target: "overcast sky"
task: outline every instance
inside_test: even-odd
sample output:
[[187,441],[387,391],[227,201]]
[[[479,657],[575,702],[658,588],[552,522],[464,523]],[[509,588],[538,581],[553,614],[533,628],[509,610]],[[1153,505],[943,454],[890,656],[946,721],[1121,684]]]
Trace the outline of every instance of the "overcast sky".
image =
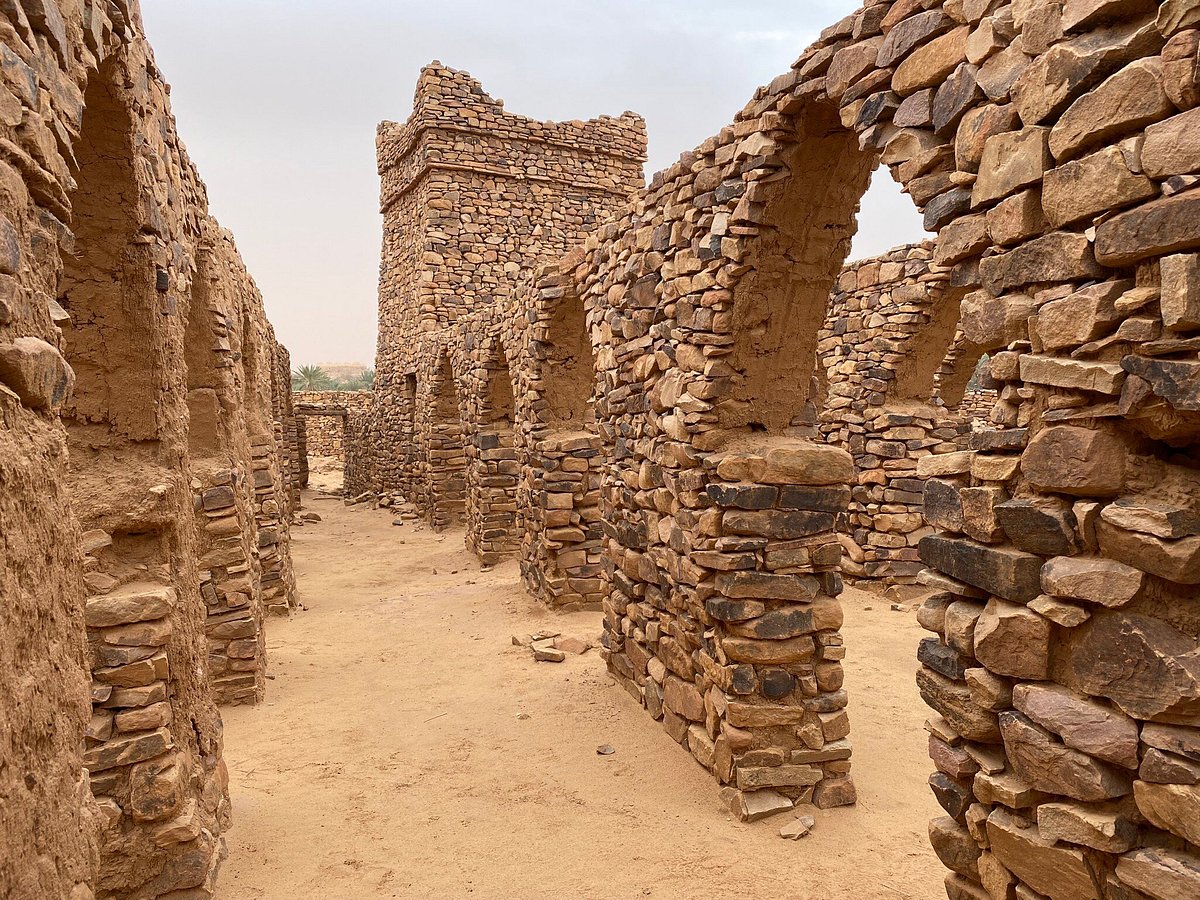
[[[729,123],[756,89],[787,69],[822,29],[858,7],[861,0],[190,0],[142,0],[146,28],[160,67],[171,84],[173,109],[184,141],[207,183],[213,212],[234,234],[294,364],[356,362],[374,365],[376,296],[381,228],[373,141],[377,121],[407,119],[419,68],[433,59],[472,73],[511,112],[539,119],[567,120],[635,110],[648,120],[651,174]],[[865,201],[853,257],[869,256],[924,236],[918,214],[883,170]]]

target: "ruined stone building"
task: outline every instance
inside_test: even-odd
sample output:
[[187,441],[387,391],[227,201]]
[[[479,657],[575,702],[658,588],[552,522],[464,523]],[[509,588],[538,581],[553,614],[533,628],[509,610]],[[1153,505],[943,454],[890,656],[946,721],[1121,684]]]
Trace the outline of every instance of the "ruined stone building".
[[287,530],[294,505],[288,358],[277,342],[232,238],[208,213],[205,189],[176,134],[165,83],[145,40],[136,0],[6,0],[0,26],[0,526],[0,896],[15,898],[188,898],[210,896],[231,816],[218,703],[256,703],[265,692],[265,614],[287,611],[295,599]]
[[[408,494],[437,527],[465,518],[468,544],[486,560],[517,553],[528,587],[551,606],[601,602],[609,672],[719,782],[733,786],[733,804],[748,817],[805,798],[823,807],[855,802],[849,734],[854,704],[841,685],[846,646],[840,633],[843,548],[856,531],[867,547],[855,573],[918,579],[933,592],[921,610],[918,686],[929,707],[930,781],[944,814],[929,825],[950,898],[1173,898],[1200,894],[1200,672],[1195,661],[1200,629],[1200,141],[1200,4],[1190,0],[879,0],[828,28],[789,70],[758,91],[730,125],[634,191],[641,148],[624,119],[585,127],[591,137],[610,129],[606,213],[577,218],[559,245],[511,242],[511,231],[480,227],[481,216],[524,225],[526,210],[509,181],[550,168],[467,77],[435,66],[423,72],[412,119],[379,132],[385,226],[376,409],[352,421],[348,483]],[[844,269],[860,198],[880,162],[911,197],[937,241],[932,253],[907,251]],[[965,427],[961,392],[983,352],[995,393],[986,428]],[[453,136],[484,124],[493,173],[463,160],[486,135]],[[487,205],[473,186],[494,177]]]

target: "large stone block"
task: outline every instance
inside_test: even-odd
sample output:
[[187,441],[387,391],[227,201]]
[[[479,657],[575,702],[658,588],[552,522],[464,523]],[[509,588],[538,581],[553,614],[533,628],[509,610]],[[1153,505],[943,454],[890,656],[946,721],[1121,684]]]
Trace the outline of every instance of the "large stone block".
[[74,373],[60,352],[47,342],[35,337],[21,337],[10,343],[0,344],[0,381],[17,395],[25,405],[35,409],[49,409],[57,406],[65,400],[74,385]]
[[1171,254],[1200,247],[1200,190],[1195,189],[1146,203],[1115,216],[1096,227],[1095,259],[1106,266],[1116,267],[1128,266],[1148,257]]
[[1058,735],[1067,746],[1132,770],[1138,767],[1138,725],[1134,720],[1114,709],[1057,684],[1017,684],[1013,690],[1013,706],[1036,723]]
[[1142,571],[1114,560],[1097,557],[1057,557],[1047,562],[1042,569],[1042,588],[1046,593],[1063,598],[1086,601],[1111,608],[1117,608],[1128,604],[1140,593],[1145,577]]
[[[1104,269],[1097,261],[1092,245],[1084,235],[1067,232],[1054,232],[1028,242],[998,255],[985,258],[980,265],[980,274],[984,287],[994,294],[999,295],[1009,290],[1037,283],[1059,283],[1094,279],[1104,275]],[[1134,209],[1128,215],[1138,212]]]
[[1039,431],[1025,450],[1021,462],[1022,472],[1031,483],[1045,491],[1062,493],[1083,497],[1117,496],[1124,487],[1127,451],[1124,442],[1110,432],[1057,424]]
[[1069,159],[1082,151],[1125,136],[1151,123],[1156,122],[1171,114],[1172,108],[1162,85],[1162,63],[1157,57],[1135,61],[1074,102],[1053,127],[1049,145],[1054,157],[1060,160]]
[[1040,594],[1040,570],[1042,562],[1039,557],[1010,548],[982,545],[966,539],[929,535],[920,540],[919,549],[922,560],[939,571],[967,584],[984,589],[998,596],[1020,603],[1027,602]]
[[1049,673],[1051,626],[1050,620],[1025,607],[993,598],[989,601],[974,630],[975,657],[992,672],[1018,678],[1045,679]]

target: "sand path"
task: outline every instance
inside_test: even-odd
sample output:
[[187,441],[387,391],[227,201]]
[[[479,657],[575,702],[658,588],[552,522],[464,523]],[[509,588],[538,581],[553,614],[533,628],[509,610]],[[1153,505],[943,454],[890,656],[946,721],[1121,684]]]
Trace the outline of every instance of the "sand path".
[[[595,650],[558,664],[536,663],[509,636],[545,627],[595,640],[601,630],[599,613],[551,614],[524,594],[512,561],[485,573],[463,548],[462,535],[394,526],[388,512],[350,507],[310,492],[305,501],[324,521],[295,530],[293,549],[305,611],[268,623],[270,670],[267,699],[260,707],[225,710],[225,742],[235,819],[217,895],[224,900],[323,898],[814,898],[930,898],[942,895],[942,868],[927,843],[926,822],[939,811],[926,786],[925,711],[914,686],[914,650],[921,633],[911,614],[891,612],[886,602],[854,590],[846,594],[847,673],[859,806],[818,813],[815,831],[798,843],[777,836],[788,815],[748,825],[736,822],[720,804],[716,783],[610,679]],[[614,745],[615,755],[596,755],[600,744]]]

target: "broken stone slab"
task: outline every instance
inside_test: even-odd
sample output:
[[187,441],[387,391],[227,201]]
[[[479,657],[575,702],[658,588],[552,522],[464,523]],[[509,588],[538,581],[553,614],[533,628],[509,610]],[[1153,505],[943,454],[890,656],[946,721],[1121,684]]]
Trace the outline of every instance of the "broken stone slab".
[[1154,825],[1181,837],[1193,844],[1200,844],[1200,786],[1179,784],[1156,784],[1140,781],[1134,781],[1134,795],[1139,811]]
[[1065,628],[1073,628],[1085,622],[1090,616],[1090,611],[1084,607],[1065,602],[1057,598],[1046,595],[1042,595],[1027,603],[1030,609],[1047,618],[1056,624]]
[[1078,694],[1063,686],[1050,683],[1038,684],[1017,684],[1013,691],[1013,706],[1039,725],[1057,734],[1067,746],[1132,770],[1138,767],[1138,725],[1134,720],[1116,710]]
[[815,785],[823,778],[823,772],[819,766],[786,764],[777,766],[748,767],[744,766],[736,768],[736,783],[740,791],[755,791],[765,788],[792,787],[801,787]]
[[1118,608],[1131,603],[1141,590],[1146,576],[1142,571],[1114,560],[1101,557],[1057,557],[1046,562],[1042,568],[1041,579],[1042,588],[1046,593],[1057,597],[1094,603],[1110,608]]
[[769,790],[742,791],[738,790],[733,792],[729,802],[730,809],[739,820],[745,822],[754,822],[792,809],[794,805],[792,800],[775,791]]
[[1101,509],[1100,518],[1117,528],[1144,533],[1168,540],[1200,535],[1200,512],[1170,504],[1119,499]]
[[1044,348],[1050,351],[1081,345],[1102,336],[1121,319],[1115,304],[1122,294],[1135,287],[1132,281],[1114,281],[1091,285],[1060,299],[1047,302],[1037,310],[1038,336]]
[[533,654],[533,658],[537,661],[562,662],[566,659],[566,653],[562,650],[556,648],[552,640],[545,640],[541,641],[533,641],[530,646]]
[[1046,173],[1043,182],[1043,210],[1051,227],[1060,228],[1076,222],[1090,220],[1099,215],[1127,207],[1158,195],[1158,187],[1145,175],[1133,170],[1121,146],[1105,148],[1079,159],[1060,163],[1058,167]]
[[1183,851],[1151,847],[1134,850],[1122,856],[1117,862],[1116,875],[1121,882],[1156,900],[1175,900],[1179,898],[1200,896],[1200,855]]
[[815,819],[811,816],[805,815],[799,817],[792,822],[782,826],[779,833],[782,838],[790,840],[798,840],[808,835],[815,826]]
[[933,818],[929,824],[929,838],[934,851],[945,866],[958,874],[974,879],[978,879],[978,861],[982,851],[963,824],[948,816]]
[[129,765],[158,756],[172,747],[170,731],[164,727],[155,731],[122,736],[86,750],[83,757],[83,764],[90,772],[94,773],[120,766]]
[[1065,802],[1042,803],[1037,809],[1037,825],[1040,833],[1047,841],[1062,841],[1089,847],[1107,853],[1122,853],[1134,847],[1138,840],[1138,825],[1116,804],[1085,804]]

